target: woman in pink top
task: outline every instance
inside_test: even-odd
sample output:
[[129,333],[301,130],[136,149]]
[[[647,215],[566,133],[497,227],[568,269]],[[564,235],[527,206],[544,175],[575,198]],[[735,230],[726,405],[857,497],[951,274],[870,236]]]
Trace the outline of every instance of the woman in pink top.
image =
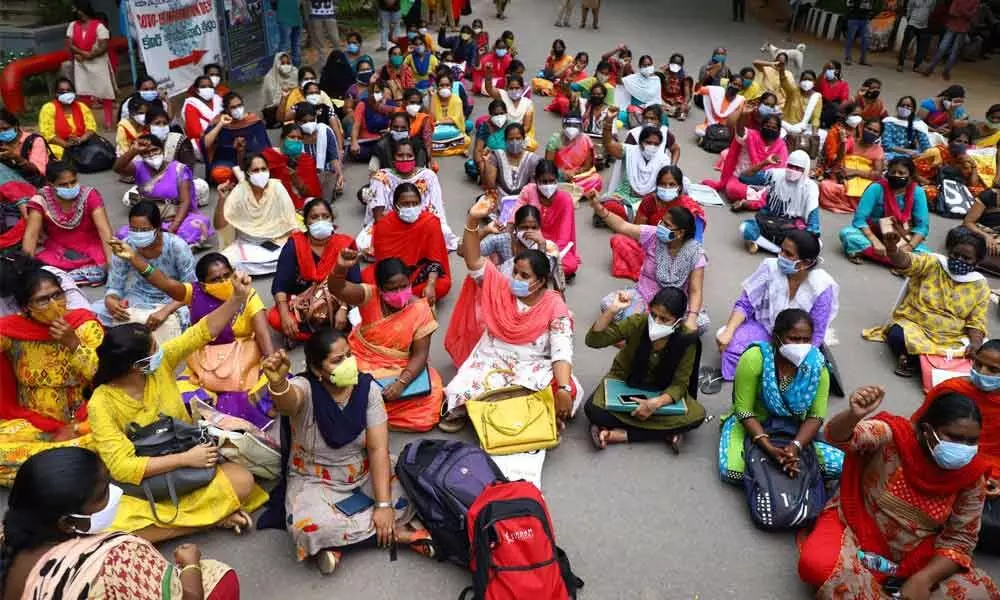
[[534,181],[523,188],[514,212],[523,205],[529,204],[538,208],[542,216],[541,229],[544,238],[556,244],[563,255],[561,263],[567,277],[572,278],[582,262],[577,252],[575,219],[573,199],[569,193],[558,188],[557,177],[557,168],[552,161],[542,159],[536,167]]

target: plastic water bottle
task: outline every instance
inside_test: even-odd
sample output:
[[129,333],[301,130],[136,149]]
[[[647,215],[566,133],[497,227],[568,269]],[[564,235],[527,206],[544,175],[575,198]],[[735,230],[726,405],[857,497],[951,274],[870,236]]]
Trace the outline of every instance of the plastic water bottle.
[[869,553],[859,550],[857,554],[858,559],[871,571],[891,576],[895,576],[898,571],[898,565],[882,556],[874,553]]

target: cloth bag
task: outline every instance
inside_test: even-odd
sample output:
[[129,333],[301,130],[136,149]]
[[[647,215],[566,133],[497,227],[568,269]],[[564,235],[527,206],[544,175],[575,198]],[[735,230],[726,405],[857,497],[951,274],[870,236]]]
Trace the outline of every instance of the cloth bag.
[[117,153],[115,147],[112,143],[100,136],[95,134],[90,137],[86,142],[68,148],[65,153],[65,159],[71,162],[80,173],[92,173],[110,170],[115,162]]
[[237,339],[231,343],[207,345],[198,350],[188,358],[187,363],[194,374],[194,383],[215,392],[234,392],[245,391],[260,378],[260,364],[262,357],[255,339],[251,338]]
[[949,356],[931,355],[923,354],[919,356],[923,391],[927,392],[938,384],[948,379],[959,377],[967,377],[971,372],[973,362],[961,355],[955,358]]
[[[467,412],[482,446],[487,453],[501,455],[518,453],[555,447],[559,443],[554,396],[550,386],[536,392],[521,386],[510,386],[494,390],[489,390],[477,398],[466,403]],[[489,377],[487,373],[487,388]]]

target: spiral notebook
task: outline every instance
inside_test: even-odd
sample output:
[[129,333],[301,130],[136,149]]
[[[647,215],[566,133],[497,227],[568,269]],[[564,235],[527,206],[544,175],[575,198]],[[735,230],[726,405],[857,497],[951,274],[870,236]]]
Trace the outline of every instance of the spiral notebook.
[[[607,378],[604,383],[605,399],[605,405],[606,409],[613,412],[630,413],[638,407],[638,400],[656,397],[658,393],[653,391],[631,387],[627,383],[617,379]],[[671,404],[663,406],[655,411],[654,415],[682,415],[687,414],[688,408],[684,398],[680,398]]]

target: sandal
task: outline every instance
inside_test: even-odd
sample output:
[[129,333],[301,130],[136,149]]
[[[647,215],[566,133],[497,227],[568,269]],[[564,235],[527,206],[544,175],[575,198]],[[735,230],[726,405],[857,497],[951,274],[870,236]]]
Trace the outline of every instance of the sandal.
[[463,416],[463,417],[455,419],[441,419],[438,424],[438,428],[443,432],[452,434],[461,431],[466,426],[467,418]]
[[595,449],[599,451],[607,448],[607,439],[605,435],[607,431],[595,425],[591,425],[590,430],[590,437]]
[[332,574],[336,569],[342,558],[342,552],[328,549],[326,550],[322,550],[316,557],[318,567],[322,575],[326,576]]
[[680,455],[680,449],[683,443],[683,434],[676,434],[671,437],[669,441],[669,445],[674,455]]
[[721,369],[709,367],[702,367],[707,370],[699,378],[699,388],[702,393],[709,395],[713,395],[720,392],[724,382],[722,375]]
[[856,265],[861,265],[863,262],[863,258],[858,253],[853,255],[848,255],[847,258],[850,262]]
[[436,548],[430,533],[426,529],[422,529],[413,532],[409,546],[411,550],[420,555],[429,558],[434,558],[436,553]]
[[909,358],[905,355],[901,355],[897,361],[897,366],[893,373],[896,375],[905,378],[912,378],[915,374],[915,369],[910,363]]
[[219,522],[218,527],[225,529],[230,529],[238,536],[242,535],[244,528],[249,529],[252,524],[252,519],[246,512],[241,509],[234,512]]

